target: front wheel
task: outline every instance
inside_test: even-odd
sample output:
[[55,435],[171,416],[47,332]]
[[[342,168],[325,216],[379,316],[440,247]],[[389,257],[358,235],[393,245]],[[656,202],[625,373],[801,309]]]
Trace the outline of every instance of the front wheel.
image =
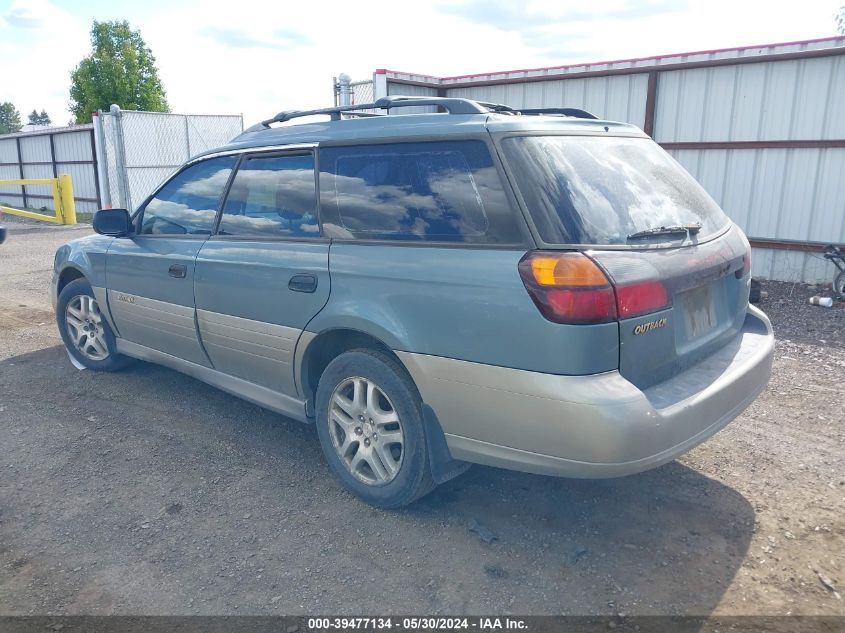
[[65,285],[58,297],[56,313],[58,328],[66,348],[73,358],[86,368],[98,371],[116,371],[123,368],[130,359],[117,353],[114,334],[103,314],[90,285],[85,279],[77,279]]
[[317,430],[323,452],[333,471],[343,485],[362,500],[379,507],[392,508],[406,505],[433,490],[419,394],[405,370],[393,358],[379,351],[361,349],[343,353],[330,362],[320,379],[317,391]]

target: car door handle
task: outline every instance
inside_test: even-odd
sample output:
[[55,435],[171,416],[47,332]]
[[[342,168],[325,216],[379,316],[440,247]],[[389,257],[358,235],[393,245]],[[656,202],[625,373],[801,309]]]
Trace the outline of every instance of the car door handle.
[[312,293],[316,291],[318,282],[317,277],[311,274],[296,274],[291,277],[288,286],[291,291],[299,292]]
[[182,264],[172,264],[169,268],[169,276],[176,278],[185,278],[186,276],[187,269],[186,265]]

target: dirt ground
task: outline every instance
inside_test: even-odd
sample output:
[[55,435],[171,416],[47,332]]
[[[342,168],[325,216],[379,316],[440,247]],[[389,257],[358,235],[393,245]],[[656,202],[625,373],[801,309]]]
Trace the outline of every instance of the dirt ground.
[[809,306],[807,298],[818,291],[801,285],[768,283],[762,307],[771,317],[778,337],[772,383],[750,408],[722,432],[680,460],[645,474],[604,481],[562,480],[476,466],[406,510],[385,512],[366,506],[342,491],[329,474],[312,428],[258,408],[170,370],[141,362],[116,375],[74,370],[60,345],[47,294],[54,248],[88,229],[10,224],[10,237],[0,254],[0,614],[301,614],[305,613],[570,614],[845,614],[845,415],[845,309]]

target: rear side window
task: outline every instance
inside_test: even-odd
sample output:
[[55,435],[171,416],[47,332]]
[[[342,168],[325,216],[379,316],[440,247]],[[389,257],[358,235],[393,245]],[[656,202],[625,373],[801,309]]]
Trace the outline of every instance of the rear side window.
[[706,192],[672,157],[650,139],[564,136],[507,137],[503,143],[506,160],[542,239],[548,243],[605,245],[628,244],[628,235],[655,227],[700,224],[699,240],[725,227],[729,219]]
[[232,156],[214,158],[193,164],[177,174],[160,189],[148,202],[143,210],[140,232],[143,235],[209,235],[213,227],[221,197],[237,158]]
[[316,208],[316,188],[313,156],[309,154],[265,157],[253,157],[245,159],[238,169],[226,200],[217,234],[253,237],[319,237],[319,229]]
[[322,148],[320,152],[321,209],[324,235],[332,238],[509,244],[522,243],[522,235],[502,187],[502,183],[485,144],[481,140],[370,145]]

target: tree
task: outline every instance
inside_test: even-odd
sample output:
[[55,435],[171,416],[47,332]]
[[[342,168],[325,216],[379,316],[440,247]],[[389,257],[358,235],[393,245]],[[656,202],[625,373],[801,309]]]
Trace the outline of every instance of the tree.
[[839,8],[839,11],[836,19],[837,25],[837,33],[840,34],[845,35],[845,4]]
[[20,114],[11,102],[5,102],[0,105],[0,134],[6,134],[20,131],[22,126],[21,123]]
[[28,123],[31,125],[42,125],[47,126],[52,123],[51,119],[45,110],[43,108],[40,114],[34,109],[28,116]]
[[70,108],[78,124],[92,121],[92,113],[98,110],[108,110],[113,103],[124,109],[169,112],[164,89],[158,74],[154,56],[137,29],[133,31],[127,21],[99,22],[95,20],[91,32],[92,52],[81,61],[71,73]]

